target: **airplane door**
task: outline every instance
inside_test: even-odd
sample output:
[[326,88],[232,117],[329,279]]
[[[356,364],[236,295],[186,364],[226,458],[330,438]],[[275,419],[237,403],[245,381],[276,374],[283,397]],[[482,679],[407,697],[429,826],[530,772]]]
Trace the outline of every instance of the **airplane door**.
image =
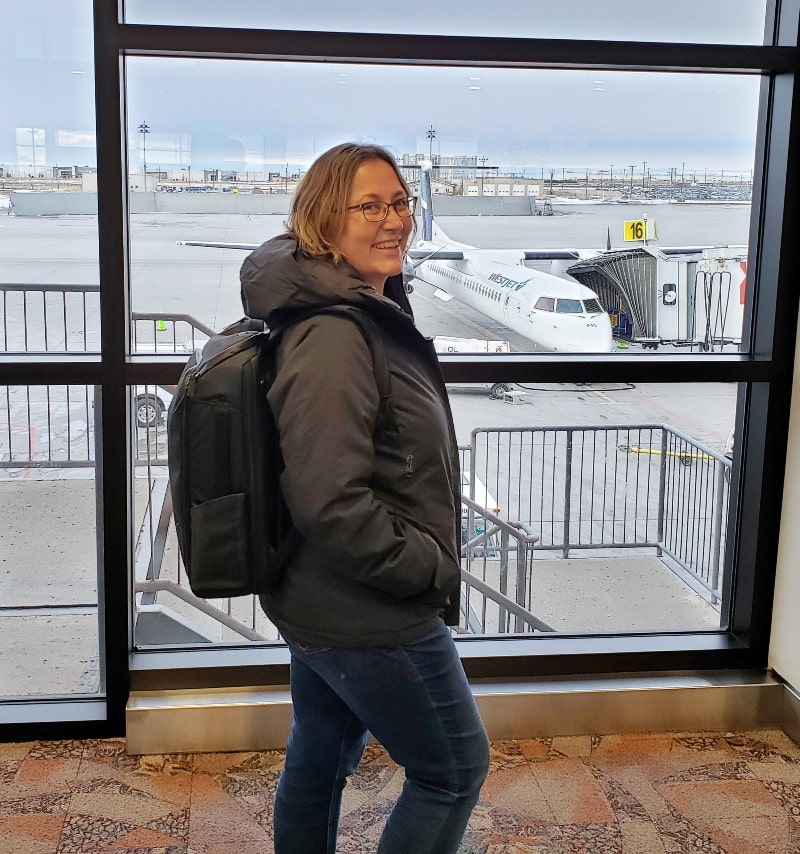
[[504,305],[504,317],[509,325],[521,320],[524,313],[523,304],[515,292],[509,292],[506,297]]

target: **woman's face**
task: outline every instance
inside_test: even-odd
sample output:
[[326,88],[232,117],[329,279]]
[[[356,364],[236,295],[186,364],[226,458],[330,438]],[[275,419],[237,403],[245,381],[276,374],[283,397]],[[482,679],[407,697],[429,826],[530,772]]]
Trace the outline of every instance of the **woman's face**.
[[[357,272],[363,280],[382,293],[386,279],[401,272],[404,250],[413,225],[413,217],[401,218],[391,206],[385,219],[380,222],[368,222],[359,208],[347,211],[343,227],[335,241],[335,245],[344,258]],[[371,159],[363,162],[356,171],[350,189],[347,202],[348,207],[372,201],[390,203],[407,197],[407,192],[400,182],[393,168],[383,160]]]

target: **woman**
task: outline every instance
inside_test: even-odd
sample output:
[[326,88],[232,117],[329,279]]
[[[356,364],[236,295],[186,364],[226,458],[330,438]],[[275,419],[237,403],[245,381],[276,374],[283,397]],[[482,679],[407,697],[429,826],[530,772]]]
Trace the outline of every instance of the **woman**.
[[366,313],[376,328],[390,369],[390,405],[380,399],[371,349],[358,323],[338,314],[316,314],[288,328],[280,344],[276,379],[267,396],[279,429],[285,466],[281,487],[302,541],[278,591],[262,598],[263,608],[281,632],[291,651],[292,726],[275,804],[274,823],[276,854],[317,854],[335,851],[342,789],[361,758],[369,730],[406,771],[404,788],[388,819],[377,850],[382,854],[442,854],[456,852],[488,769],[488,742],[447,625],[457,623],[459,600],[460,477],[457,446],[447,397],[432,342],[417,331],[402,283],[402,260],[413,225],[414,201],[389,152],[375,145],[344,144],[327,151],[311,166],[294,194],[287,233],[268,241],[248,257],[241,270],[242,294],[247,314],[274,324],[289,311],[344,304]]

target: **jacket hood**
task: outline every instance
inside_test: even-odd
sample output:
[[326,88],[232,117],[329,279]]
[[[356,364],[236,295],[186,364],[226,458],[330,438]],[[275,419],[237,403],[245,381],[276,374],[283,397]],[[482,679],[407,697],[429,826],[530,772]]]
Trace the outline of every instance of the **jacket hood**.
[[[242,303],[247,316],[264,320],[269,324],[272,313],[311,307],[347,303],[363,305],[365,301],[380,299],[373,288],[358,277],[354,269],[345,262],[335,265],[328,259],[311,256],[298,249],[297,237],[289,232],[266,241],[248,256],[241,267],[240,275]],[[402,275],[388,279],[384,294],[400,306],[405,313],[412,314],[402,283]]]

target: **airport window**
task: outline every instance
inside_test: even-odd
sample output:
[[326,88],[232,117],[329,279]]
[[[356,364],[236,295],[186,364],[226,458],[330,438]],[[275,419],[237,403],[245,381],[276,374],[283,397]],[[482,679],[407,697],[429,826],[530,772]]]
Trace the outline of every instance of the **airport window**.
[[[75,700],[89,717],[105,713],[103,564],[98,561],[98,536],[102,528],[103,502],[98,450],[102,439],[96,366],[101,347],[94,72],[91,3],[69,1],[15,5],[2,13],[7,45],[0,58],[4,94],[0,128],[0,300],[0,374],[13,363],[40,362],[38,377],[23,369],[16,377],[0,376],[0,499],[4,521],[0,544],[3,572],[0,581],[0,642],[3,674],[0,700],[41,703],[49,708]],[[6,721],[4,704],[0,702],[0,722]],[[64,231],[67,219],[80,226]]]
[[[603,352],[656,358],[681,348],[702,357],[742,348],[747,237],[750,218],[755,131],[742,122],[735,132],[742,170],[700,175],[696,163],[660,169],[653,164],[587,169],[527,167],[526,172],[553,201],[554,216],[536,216],[527,200],[491,199],[486,209],[459,212],[459,183],[444,172],[445,151],[432,161],[430,208],[436,225],[464,255],[451,261],[425,260],[434,248],[420,243],[412,256],[411,298],[420,327],[443,353],[589,354]],[[537,545],[517,544],[516,559],[530,546],[532,563],[522,587],[535,589],[542,554],[563,568],[601,566],[617,550],[633,554],[672,551],[670,572],[705,614],[693,623],[663,607],[657,625],[627,623],[625,602],[637,595],[624,574],[609,583],[622,606],[604,627],[572,624],[568,614],[543,620],[555,632],[721,631],[727,626],[726,523],[737,504],[730,496],[732,460],[724,454],[740,398],[736,383],[698,384],[681,382],[679,371],[674,383],[594,382],[578,375],[569,383],[491,381],[450,386],[467,474],[489,502],[499,504],[504,522],[526,525]],[[177,192],[144,194],[152,210],[130,208],[131,303],[139,308],[133,324],[137,352],[186,353],[241,314],[238,274],[245,253],[233,244],[255,245],[282,230],[291,192],[311,158],[339,138],[324,123],[324,103],[337,88],[378,85],[401,96],[416,85],[430,94],[465,78],[461,70],[202,61],[135,57],[127,60],[129,184],[146,186],[151,171]],[[240,631],[162,588],[166,582],[186,586],[179,560],[137,569],[137,592],[162,606],[160,629],[148,610],[137,616],[135,640],[141,648],[158,648],[182,636],[187,643],[280,643],[280,638],[252,602],[211,603],[220,613],[233,614]],[[156,383],[136,388],[140,472],[151,484],[137,499],[136,518],[149,522],[154,496],[165,495],[165,390]],[[361,131],[388,145],[412,177],[414,194],[426,193],[416,162],[434,146],[421,130],[402,137],[391,122],[396,103],[385,117],[373,111]],[[210,129],[193,91],[274,91],[279,78],[287,92],[272,104],[273,129],[267,137],[232,97],[221,102]],[[757,116],[758,77],[695,76],[695,97],[707,110],[715,98]],[[483,583],[510,560],[496,532],[479,541],[492,524],[466,503],[465,541],[465,561],[480,560]],[[641,105],[646,84],[678,101],[690,83],[681,74],[607,74],[608,91],[590,92],[589,104],[619,87]],[[486,87],[564,86],[577,93],[590,79],[580,72],[480,70]],[[681,321],[653,346],[643,327],[672,321],[676,306],[663,301],[663,276],[680,283]],[[220,191],[187,200],[184,193],[214,163],[227,174]],[[537,634],[535,619],[514,630],[465,618],[464,635]],[[494,100],[470,102],[464,133],[484,114],[487,122],[499,105]],[[293,128],[300,97],[311,126],[291,136],[276,131],[280,116]],[[175,555],[169,526],[143,555]],[[691,236],[695,244],[740,244],[736,258],[686,246]],[[697,543],[702,554],[689,556],[665,542],[668,535]],[[641,119],[638,111],[618,133],[628,146]],[[486,459],[513,456],[507,471],[482,468]],[[675,519],[686,512],[697,524],[674,531]],[[723,339],[725,321],[738,326],[738,340]],[[512,141],[505,135],[495,159],[508,158]],[[521,247],[534,257],[524,266],[511,257]],[[555,112],[551,143],[575,129],[559,128]],[[473,429],[493,450],[471,448]],[[549,505],[534,508],[536,491],[550,494]],[[696,122],[685,130],[687,142],[697,146]],[[525,212],[501,216],[502,207],[515,203]],[[494,291],[498,283],[508,298],[501,310]],[[582,484],[576,495],[563,495],[565,483]],[[687,248],[679,254],[658,253],[659,246]],[[625,414],[606,430],[609,410]],[[521,429],[512,439],[502,432],[511,422]],[[523,244],[542,224],[538,245]],[[708,510],[713,521],[701,531],[699,518]],[[516,494],[509,484],[511,469],[519,473]],[[717,145],[716,130],[709,130],[706,145]],[[705,275],[711,283],[704,291],[695,282]],[[458,300],[462,280],[470,303]],[[165,92],[154,82],[175,81]],[[686,491],[698,505],[683,504]],[[571,259],[574,245],[587,247]],[[726,151],[733,129],[726,127]]]
[[[156,193],[148,201],[151,215],[165,213],[170,222],[186,207],[187,193],[217,184],[219,191],[197,201],[205,212],[251,211],[230,242],[259,242],[281,227],[281,213],[306,164],[327,145],[353,134],[325,120],[327,105],[357,99],[347,113],[357,114],[356,102],[367,86],[394,94],[384,112],[375,109],[356,134],[389,145],[412,182],[418,178],[419,159],[433,157],[434,213],[447,200],[446,213],[434,214],[445,240],[466,245],[464,261],[413,263],[417,279],[424,284],[426,269],[458,291],[456,265],[467,268],[469,290],[488,298],[488,285],[468,275],[479,260],[468,249],[497,249],[511,321],[523,351],[542,343],[529,318],[541,282],[567,279],[574,294],[576,281],[584,298],[604,308],[602,340],[576,334],[583,350],[615,348],[650,356],[746,351],[751,296],[748,272],[760,75],[691,74],[480,69],[480,85],[469,85],[479,69],[419,68],[276,62],[260,63],[131,57],[127,62],[129,181],[137,203],[133,216],[147,216],[140,190]],[[476,207],[446,164],[457,158],[466,159],[476,173],[482,160],[492,160],[496,173],[519,173],[535,184],[546,206],[533,209],[527,198],[487,197],[476,215],[457,214]],[[146,227],[133,229],[132,301],[150,311],[161,311],[164,291],[156,266],[147,263],[150,242],[160,236]],[[484,141],[476,129],[504,124],[514,104],[524,100],[537,91],[536,143],[527,145],[534,129],[518,128],[519,140]],[[396,114],[413,115],[415,101],[432,97],[452,105],[452,129],[428,131],[407,122],[398,130]],[[232,272],[237,253],[173,244],[168,254],[206,275],[220,256]],[[239,106],[229,92],[272,91],[271,129],[265,134],[259,115]],[[658,129],[663,103],[682,103],[682,121],[665,140]],[[196,317],[211,327],[238,313],[234,288],[231,306],[223,297],[214,317]],[[198,228],[202,219],[174,239],[214,243],[217,235]],[[498,253],[505,248],[522,249],[531,259],[511,266]],[[200,92],[228,92],[216,101],[211,125]],[[573,166],[571,149],[588,152],[589,167]],[[580,110],[561,110],[564,99],[583,105]],[[534,212],[541,227],[528,229],[525,221]],[[291,122],[289,131],[277,127],[281,115]],[[548,257],[547,250],[564,250],[564,259]],[[166,91],[157,81],[171,80]]]
[[101,690],[100,622],[103,614],[98,573],[96,541],[97,480],[94,401],[95,389],[89,386],[42,385],[0,386],[0,491],[3,497],[4,532],[0,540],[3,555],[2,602],[0,621],[3,655],[3,698],[76,697],[98,695]]
[[[797,308],[784,234],[798,230],[790,200],[800,192],[787,157],[799,122],[784,84],[797,74],[797,33],[784,26],[800,4],[710,0],[630,15],[630,4],[570,2],[546,13],[523,2],[478,32],[469,8],[444,3],[379,11],[366,4],[285,6],[128,0],[127,25],[116,21],[114,4],[92,4],[99,56],[94,57],[89,4],[39,0],[13,12],[14,46],[0,60],[13,105],[0,116],[0,260],[0,478],[16,509],[40,512],[64,489],[43,548],[47,554],[75,546],[74,588],[51,585],[47,571],[0,610],[0,630],[13,648],[15,625],[53,617],[42,652],[73,641],[80,654],[50,687],[55,697],[106,702],[119,723],[127,688],[129,643],[141,670],[155,653],[166,669],[222,649],[230,655],[280,653],[280,638],[252,600],[197,602],[186,587],[167,496],[166,413],[182,364],[210,335],[242,315],[237,281],[245,244],[256,245],[283,230],[291,194],[309,162],[330,145],[355,137],[389,146],[418,196],[427,163],[440,243],[410,247],[406,274],[418,325],[438,349],[455,419],[463,464],[462,561],[465,603],[457,639],[491,676],[529,675],[542,660],[554,674],[576,667],[553,641],[580,642],[582,672],[764,664],[769,631],[767,611],[780,505],[760,488],[782,477]],[[16,596],[42,541],[30,520],[1,545],[12,552],[10,590]],[[20,669],[9,684],[12,696],[52,700]],[[364,33],[341,51],[330,32]],[[586,614],[577,603],[594,595],[609,606]],[[30,117],[25,103],[51,104],[52,114]],[[260,27],[290,30],[279,47]],[[426,261],[436,245],[462,257]],[[254,93],[267,93],[269,111],[254,108]],[[702,11],[715,27],[686,26]],[[87,520],[75,538],[65,516]],[[644,579],[647,608],[632,608]],[[95,119],[94,69],[102,82]],[[506,642],[502,656],[486,640]],[[420,105],[437,104],[433,119]]]

